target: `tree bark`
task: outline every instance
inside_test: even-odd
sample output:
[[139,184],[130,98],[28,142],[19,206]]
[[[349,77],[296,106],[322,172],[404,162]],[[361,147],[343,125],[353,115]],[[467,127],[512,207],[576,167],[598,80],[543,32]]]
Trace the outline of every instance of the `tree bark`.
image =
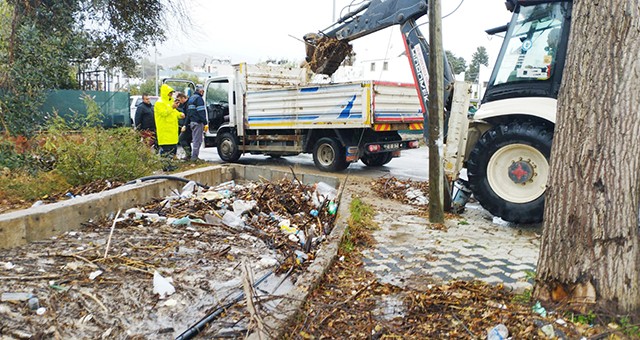
[[640,311],[640,238],[639,234],[640,158],[640,0],[620,1],[596,1],[574,0],[572,25],[562,87],[558,100],[557,123],[552,150],[550,177],[547,191],[543,233],[538,268],[538,280],[533,296],[542,301],[567,302],[578,310],[603,310],[619,313],[631,313]]

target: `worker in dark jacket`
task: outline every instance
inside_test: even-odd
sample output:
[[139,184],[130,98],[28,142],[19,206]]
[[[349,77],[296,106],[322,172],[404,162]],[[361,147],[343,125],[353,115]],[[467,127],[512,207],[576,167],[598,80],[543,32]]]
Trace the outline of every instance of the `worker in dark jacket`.
[[208,127],[207,116],[203,97],[204,91],[203,85],[196,85],[195,93],[189,99],[187,105],[188,118],[190,122],[189,125],[191,127],[192,135],[192,146],[191,161],[198,161],[199,152],[204,138],[204,132],[208,131]]
[[178,144],[182,147],[185,153],[185,159],[189,160],[191,156],[191,151],[192,134],[191,129],[189,125],[189,118],[187,114],[187,108],[188,96],[182,92],[177,94],[176,99],[180,103],[177,109],[185,114],[185,118],[179,120],[179,140]]
[[145,143],[151,147],[156,145],[156,138],[155,133],[156,129],[155,125],[153,105],[151,103],[150,98],[148,94],[142,94],[142,102],[138,106],[134,118],[135,129],[140,131],[142,138]]

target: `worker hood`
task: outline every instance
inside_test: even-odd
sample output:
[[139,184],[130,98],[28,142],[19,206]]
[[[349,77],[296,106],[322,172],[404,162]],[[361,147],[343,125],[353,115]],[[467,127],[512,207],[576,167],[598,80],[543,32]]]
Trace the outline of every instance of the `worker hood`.
[[163,84],[160,89],[160,93],[161,99],[166,101],[169,102],[173,101],[173,98],[168,95],[172,92],[174,92],[174,89],[170,86],[166,84]]

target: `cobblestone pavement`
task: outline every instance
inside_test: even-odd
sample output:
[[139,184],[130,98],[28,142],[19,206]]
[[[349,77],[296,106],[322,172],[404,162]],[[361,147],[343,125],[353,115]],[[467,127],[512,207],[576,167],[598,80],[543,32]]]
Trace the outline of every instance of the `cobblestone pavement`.
[[425,284],[461,279],[466,280],[478,279],[491,284],[501,283],[517,292],[532,288],[532,283],[528,272],[534,271],[538,258],[541,225],[520,226],[512,225],[492,216],[477,204],[468,204],[464,213],[457,219],[451,219],[446,222],[447,230],[435,230],[428,226],[428,219],[417,215],[417,208],[381,199],[374,202],[368,202],[376,207],[378,212],[375,219],[381,228],[373,233],[378,245],[364,253],[365,268],[376,274],[379,280],[403,287],[419,288]]

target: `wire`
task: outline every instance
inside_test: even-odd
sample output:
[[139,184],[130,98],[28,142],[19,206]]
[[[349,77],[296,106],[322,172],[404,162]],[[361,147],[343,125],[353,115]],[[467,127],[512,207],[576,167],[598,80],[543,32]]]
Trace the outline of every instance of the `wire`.
[[[444,19],[452,15],[458,11],[464,2],[466,0],[461,0],[457,7],[454,10],[447,14],[441,17],[441,19]],[[429,23],[428,19],[426,22],[421,24],[417,24],[409,33],[419,27]]]
[[351,8],[354,7],[359,6],[364,3],[367,2],[371,2],[367,0],[362,0],[356,3],[357,0],[352,0],[350,4],[343,7],[340,11],[339,16],[339,17],[335,19],[338,20],[343,17],[346,8],[347,12],[346,10],[347,13],[351,12]]
[[464,2],[466,0],[461,0],[457,7],[451,12],[450,13],[446,15],[441,18],[442,19],[446,18],[451,15],[458,11],[461,6]]
[[[130,181],[124,184],[125,185],[129,185],[150,180],[162,179],[171,180],[181,181],[182,182],[187,183],[191,180],[181,177],[174,176],[168,175],[151,175],[153,176],[148,176],[139,178],[135,180]],[[197,183],[195,184],[206,189],[207,189],[211,188],[209,186],[198,182],[194,182]]]
[[378,80],[381,80],[384,70],[384,67],[385,63],[388,63],[388,56],[390,49],[392,38],[392,36],[395,31],[395,29],[393,28],[389,30],[390,32],[388,40],[388,42],[384,57],[382,66],[381,66],[379,75]]

